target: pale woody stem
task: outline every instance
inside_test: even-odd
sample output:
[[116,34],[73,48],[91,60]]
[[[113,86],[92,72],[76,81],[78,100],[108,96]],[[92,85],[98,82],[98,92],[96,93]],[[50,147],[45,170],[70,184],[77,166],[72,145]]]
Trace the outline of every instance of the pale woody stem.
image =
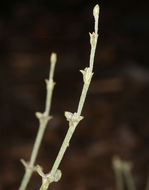
[[93,66],[95,54],[96,47],[94,47],[91,49],[90,56],[90,65],[89,65],[91,69],[92,70],[93,70]]
[[19,190],[23,190],[26,189],[28,183],[32,174],[32,171],[30,171],[26,169],[25,172],[23,179],[19,188]]
[[120,190],[124,190],[123,176],[123,175],[120,168],[114,167],[114,170],[116,178],[117,189]]
[[55,173],[58,168],[61,161],[66,150],[69,145],[69,143],[75,129],[75,128],[70,126],[68,130],[62,145],[56,159],[52,168],[49,174],[51,175],[55,174]]
[[116,177],[116,181],[118,190],[124,190],[124,187],[123,178],[122,174],[120,170],[116,170],[115,173]]
[[[48,120],[46,119],[45,121],[41,122],[38,130],[37,135],[33,148],[33,153],[32,151],[30,166],[33,167],[37,156],[38,152],[41,142]],[[51,88],[48,88],[48,83],[52,82],[53,83],[53,78],[55,67],[55,62],[53,63],[51,63],[50,68],[49,81],[47,83],[47,93],[46,100],[45,109],[45,113],[44,111],[45,115],[43,116],[48,117],[50,111],[51,105],[52,96],[53,92],[53,88],[52,86],[53,84],[51,84]]]
[[33,147],[33,151],[31,155],[31,160],[29,165],[31,166],[29,167],[34,167],[34,165],[38,152],[41,142],[45,129],[46,123],[43,123],[43,126],[42,124],[40,125],[38,130],[36,139]]
[[[98,36],[98,19],[99,15],[97,16],[96,14],[95,23],[95,42],[94,47],[91,43],[91,50],[90,54],[89,67],[91,68],[91,72],[93,71],[93,67],[95,54],[97,44]],[[82,110],[86,97],[87,93],[90,83],[90,82],[88,83],[84,83],[80,99],[77,112],[80,116],[82,111]],[[98,6],[97,4],[96,6]]]
[[95,22],[95,34],[98,34],[98,17]]
[[[51,170],[48,174],[49,177],[54,175],[57,170],[59,167],[61,161],[68,146],[71,138],[74,132],[77,125],[75,126],[69,126],[69,128],[66,134],[65,138],[58,154],[53,166]],[[86,97],[87,93],[90,83],[91,82],[84,82],[84,83],[80,99],[77,111],[77,113],[80,117],[83,107]],[[95,42],[94,46],[92,45],[91,45],[90,62],[89,67],[91,68],[91,72],[93,70],[93,66],[95,53],[97,41],[98,35],[97,33],[98,29],[98,20],[96,16],[95,23],[95,39],[94,43]],[[46,190],[48,188],[44,189]]]
[[123,171],[125,176],[127,186],[128,190],[136,190],[135,186],[131,172],[130,168],[126,169]]
[[51,83],[51,89],[48,89],[48,83],[47,85],[47,94],[45,106],[45,113],[48,117],[49,112],[51,108],[51,104],[53,91],[54,85],[53,78],[55,67],[55,63],[52,63],[50,69],[49,81],[47,82],[50,83]]
[[[62,145],[55,161],[51,171],[50,170],[49,175],[51,175],[55,173],[58,168],[60,163],[67,148],[70,140],[72,136],[75,129],[75,127],[73,128],[73,132],[71,127],[69,127],[69,128],[66,135]],[[85,100],[89,86],[89,84],[84,83],[80,99],[77,112],[79,116],[80,114],[81,116],[81,114]]]
[[[25,173],[20,186],[19,189],[20,190],[25,190],[27,186],[33,172],[34,167],[34,163],[35,163],[40,146],[43,137],[44,131],[45,131],[48,120],[49,113],[51,108],[51,103],[53,91],[54,85],[53,79],[54,71],[55,67],[56,59],[55,60],[53,63],[51,62],[50,70],[49,79],[47,82],[47,89],[46,102],[44,115],[45,119],[43,119],[40,123],[37,134],[33,148],[33,151],[32,151],[30,160],[27,167],[25,169]],[[50,83],[51,81],[51,88],[48,88],[48,83]],[[51,57],[53,55],[52,53]],[[55,54],[54,54],[55,56],[57,55]]]
[[131,172],[131,164],[128,162],[121,161],[118,157],[114,157],[113,160],[113,166],[115,173],[116,177],[117,189],[120,190],[124,190],[125,188],[125,183],[126,181],[127,189],[130,190],[136,190],[135,187],[135,186]]
[[77,111],[78,115],[82,115],[81,114],[85,100],[89,86],[89,84],[84,83],[81,95],[78,107]]
[[[81,114],[83,107],[86,97],[87,93],[90,83],[91,82],[87,83],[84,83],[80,99],[77,112],[79,116],[80,114],[81,116]],[[90,59],[89,65],[91,69],[91,72],[93,70],[93,66],[95,54],[97,41],[97,37],[95,40],[95,46],[91,48]],[[95,34],[96,36],[99,34]]]
[[[96,48],[98,38],[98,34],[96,32],[95,34],[95,45],[91,48],[90,57],[89,65],[91,69],[92,72],[93,69],[94,60]],[[95,23],[96,25],[96,22]]]

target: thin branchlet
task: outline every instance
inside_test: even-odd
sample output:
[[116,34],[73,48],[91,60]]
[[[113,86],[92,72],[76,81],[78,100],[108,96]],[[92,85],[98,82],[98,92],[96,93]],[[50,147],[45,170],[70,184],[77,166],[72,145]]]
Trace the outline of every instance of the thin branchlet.
[[25,190],[29,182],[33,172],[35,170],[35,166],[34,165],[38,154],[39,148],[45,131],[48,121],[53,117],[49,116],[51,108],[51,104],[53,91],[55,83],[53,80],[54,73],[56,61],[56,54],[54,53],[51,54],[51,60],[50,58],[51,63],[50,66],[49,79],[46,79],[46,86],[47,90],[46,97],[45,109],[44,113],[36,112],[36,116],[39,120],[39,126],[36,138],[34,144],[30,159],[30,161],[28,162],[23,161],[25,160],[21,160],[25,168],[25,173],[19,188],[19,190]]

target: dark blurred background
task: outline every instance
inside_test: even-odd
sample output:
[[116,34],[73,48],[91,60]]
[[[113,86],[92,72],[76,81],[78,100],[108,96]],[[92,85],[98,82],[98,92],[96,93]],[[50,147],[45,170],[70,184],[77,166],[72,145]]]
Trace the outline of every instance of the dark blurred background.
[[[44,111],[45,97],[46,93],[44,79],[48,77],[49,67],[49,58],[52,51],[57,52],[58,56],[55,75],[56,86],[55,87],[51,113],[54,118],[49,122],[36,163],[42,165],[45,172],[49,171],[60,147],[68,127],[64,117],[64,110],[75,112],[77,107],[82,86],[82,76],[78,71],[85,68],[88,64],[90,48],[88,32],[93,32],[94,21],[92,14],[92,10],[95,4],[99,3],[101,8],[99,26],[99,41],[96,53],[93,81],[89,90],[85,106],[82,114],[85,118],[78,127],[72,139],[69,147],[60,166],[63,174],[62,178],[59,183],[52,184],[51,189],[60,190],[65,190],[69,189],[76,190],[116,190],[115,179],[114,173],[112,167],[112,156],[119,155],[121,159],[132,162],[134,167],[132,171],[137,190],[145,189],[147,180],[149,161],[149,153],[148,149],[149,141],[149,57],[148,49],[149,34],[149,24],[148,1],[119,1],[69,0],[55,1],[41,0],[37,1],[33,0],[27,1],[11,0],[13,1],[2,1],[0,8],[0,79],[1,83],[0,98],[1,105],[0,112],[0,166],[0,190],[17,190],[24,172],[24,168],[19,161],[21,157],[28,161],[38,127],[38,121],[34,116],[35,111]],[[34,173],[27,190],[39,189],[41,182],[40,177]]]

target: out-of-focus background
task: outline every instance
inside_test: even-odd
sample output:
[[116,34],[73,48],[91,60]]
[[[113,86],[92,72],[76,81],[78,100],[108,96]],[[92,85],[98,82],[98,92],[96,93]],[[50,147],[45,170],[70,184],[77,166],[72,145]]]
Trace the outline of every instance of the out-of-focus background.
[[[72,139],[69,147],[60,166],[63,174],[62,178],[59,183],[52,184],[52,188],[56,190],[65,190],[69,189],[76,190],[116,190],[115,176],[112,167],[112,157],[118,154],[122,160],[133,162],[133,167],[132,171],[137,190],[145,189],[148,174],[149,158],[149,69],[148,65],[149,61],[148,45],[149,39],[149,26],[148,1],[121,1],[65,0],[59,1],[41,0],[37,1],[33,0],[27,1],[13,0],[15,1],[2,1],[0,9],[0,103],[0,190],[17,190],[23,175],[24,169],[20,162],[20,158],[29,159],[35,137],[38,127],[38,121],[34,116],[35,111],[44,111],[45,97],[46,93],[44,79],[48,77],[49,67],[49,56],[52,51],[57,52],[58,56],[55,75],[56,86],[55,87],[51,113],[54,119],[49,122],[38,157],[37,163],[43,166],[45,172],[49,171],[52,165],[60,147],[68,127],[64,117],[64,110],[75,112],[77,107],[82,86],[82,76],[78,71],[85,68],[88,64],[90,48],[88,32],[93,32],[94,21],[92,14],[92,10],[95,4],[99,3],[101,8],[99,26],[99,41],[96,54],[93,82],[92,82],[82,114],[85,118],[78,127]],[[34,174],[28,187],[28,190],[39,189],[41,182],[41,178],[36,174]]]

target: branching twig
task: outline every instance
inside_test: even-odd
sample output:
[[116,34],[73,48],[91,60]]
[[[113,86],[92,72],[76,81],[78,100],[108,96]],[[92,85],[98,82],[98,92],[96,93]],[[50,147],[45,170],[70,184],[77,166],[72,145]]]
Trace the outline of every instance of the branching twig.
[[95,19],[95,32],[91,33],[93,34],[90,33],[90,41],[91,47],[90,60],[89,67],[88,67],[83,70],[81,70],[81,72],[83,75],[83,79],[84,83],[80,99],[78,107],[77,112],[73,113],[69,112],[65,112],[65,116],[67,120],[69,123],[69,128],[67,132],[61,147],[56,159],[51,170],[48,174],[44,174],[40,166],[37,166],[37,171],[42,178],[42,184],[40,190],[47,190],[50,183],[55,182],[57,182],[61,177],[61,171],[58,169],[61,161],[67,148],[69,145],[70,140],[76,128],[79,123],[83,118],[81,115],[82,110],[86,97],[87,93],[91,80],[93,73],[93,67],[95,52],[97,43],[98,35],[98,27],[99,9],[99,5],[96,5],[93,10],[93,15]]
[[55,83],[53,80],[54,71],[55,69],[56,59],[56,55],[57,54],[53,53],[51,55],[51,62],[50,69],[49,78],[50,79],[46,80],[47,93],[46,98],[45,109],[44,113],[37,112],[36,115],[36,116],[39,120],[39,127],[35,141],[31,155],[30,161],[28,163],[23,160],[21,160],[21,161],[25,167],[25,173],[20,186],[19,189],[20,190],[25,190],[28,184],[32,174],[34,170],[34,164],[36,160],[39,149],[43,136],[45,130],[48,122],[51,118],[51,116],[49,116],[50,111],[51,107],[51,103],[53,91]]

